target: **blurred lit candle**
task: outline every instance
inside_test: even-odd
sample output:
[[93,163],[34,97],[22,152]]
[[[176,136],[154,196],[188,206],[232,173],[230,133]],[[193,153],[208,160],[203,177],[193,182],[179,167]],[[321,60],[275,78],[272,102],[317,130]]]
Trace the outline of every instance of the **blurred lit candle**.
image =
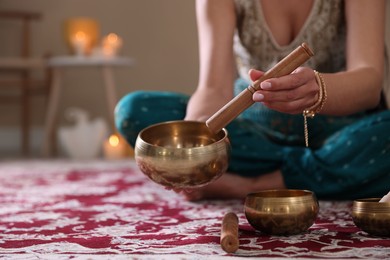
[[118,35],[114,33],[111,33],[109,34],[103,38],[102,46],[104,55],[109,57],[116,56],[119,50],[122,46],[122,40]]
[[104,143],[104,152],[105,158],[110,159],[119,159],[124,158],[128,156],[128,146],[126,142],[116,134],[112,134]]
[[79,55],[89,55],[92,53],[92,49],[96,47],[98,40],[100,36],[100,28],[98,21],[92,18],[86,17],[72,17],[64,20],[64,38],[66,42],[72,53]]
[[71,42],[77,56],[82,56],[86,54],[86,50],[88,43],[88,39],[86,34],[83,31],[79,31],[72,37]]

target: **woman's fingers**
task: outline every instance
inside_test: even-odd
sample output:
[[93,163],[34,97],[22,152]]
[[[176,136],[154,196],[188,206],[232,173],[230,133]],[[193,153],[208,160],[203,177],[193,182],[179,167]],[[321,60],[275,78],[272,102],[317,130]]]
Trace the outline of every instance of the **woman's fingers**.
[[258,80],[258,79],[265,73],[259,70],[251,69],[250,69],[248,73],[251,80],[254,81]]
[[[260,86],[261,88],[253,94],[253,100],[256,102],[261,102],[268,107],[281,112],[293,114],[302,113],[303,110],[313,105],[316,101],[318,99],[319,87],[316,82],[313,70],[309,68],[300,67],[291,74],[277,78],[273,78],[263,81]],[[249,74],[254,77],[259,74],[255,71],[253,71]]]

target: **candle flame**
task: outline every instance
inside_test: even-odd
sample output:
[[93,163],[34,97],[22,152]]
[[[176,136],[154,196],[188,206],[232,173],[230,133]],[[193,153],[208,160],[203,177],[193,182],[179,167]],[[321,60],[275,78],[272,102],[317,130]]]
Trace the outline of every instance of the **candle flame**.
[[78,40],[82,40],[86,39],[86,33],[82,31],[78,31],[75,35],[75,38]]
[[107,39],[108,41],[114,43],[118,41],[118,35],[114,33],[110,33],[109,35],[108,33]]
[[114,134],[115,135],[111,135],[109,138],[109,142],[111,146],[116,147],[119,145],[119,138],[118,136]]

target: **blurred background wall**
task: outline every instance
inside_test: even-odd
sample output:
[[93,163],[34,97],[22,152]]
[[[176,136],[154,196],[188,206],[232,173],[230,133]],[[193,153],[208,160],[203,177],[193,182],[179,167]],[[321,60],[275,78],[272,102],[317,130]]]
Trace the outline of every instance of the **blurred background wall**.
[[[61,1],[44,0],[0,0],[0,10],[25,10],[41,12],[43,16],[41,20],[32,23],[32,56],[38,56],[48,53],[52,55],[63,55],[70,54],[64,39],[63,28],[65,20],[72,17],[90,17],[99,21],[101,37],[113,31],[123,39],[123,46],[119,54],[134,58],[136,62],[136,66],[129,68],[118,68],[114,70],[118,94],[119,98],[129,92],[140,89],[147,90],[159,90],[176,91],[191,94],[196,87],[198,72],[197,38],[194,1],[170,0],[68,0]],[[60,108],[60,123],[67,124],[63,116],[66,108],[72,106],[78,107],[86,110],[94,117],[107,117],[106,101],[100,70],[83,68],[66,70],[64,76],[64,90],[62,94]],[[14,146],[18,149],[19,136],[17,132],[19,121],[19,108],[14,104],[0,104],[0,150],[4,150],[11,138]],[[0,57],[11,56],[18,51],[15,41],[20,33],[4,21],[0,26]],[[33,124],[38,133],[43,126],[44,119],[43,98],[37,97],[33,103]],[[39,143],[39,133],[33,142]]]

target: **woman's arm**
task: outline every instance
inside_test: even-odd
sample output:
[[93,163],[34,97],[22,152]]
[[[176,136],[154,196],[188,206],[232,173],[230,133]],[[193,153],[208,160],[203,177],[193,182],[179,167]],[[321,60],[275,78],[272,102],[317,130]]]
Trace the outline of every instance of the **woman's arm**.
[[196,0],[196,11],[198,32],[200,69],[199,70],[199,79],[197,89],[190,99],[187,109],[186,120],[193,120],[204,121],[206,120],[233,97],[233,83],[236,73],[233,55],[233,38],[236,22],[234,4],[233,0],[214,1],[204,0]]
[[348,114],[372,108],[378,105],[382,88],[383,79],[385,19],[385,1],[381,0],[377,1],[363,0],[347,0],[345,9],[347,25],[346,58],[346,71],[330,75],[323,75],[328,86],[328,104],[325,108],[324,113],[328,114],[339,115]]
[[[345,0],[345,7],[347,28],[346,51],[346,70],[330,74],[322,74],[327,87],[327,101],[321,113],[329,115],[347,115],[373,108],[379,103],[382,86],[383,76],[384,48],[385,8],[385,0],[374,1],[366,0]],[[264,102],[264,104],[271,108],[282,112],[294,114],[301,113],[305,109],[312,106],[318,98],[317,92],[319,88],[315,81],[313,72],[307,68],[299,68],[296,72],[290,75],[276,79],[271,79],[262,83],[263,90],[254,94],[254,100]],[[251,77],[256,80],[256,73]],[[268,82],[272,84],[264,83]]]

